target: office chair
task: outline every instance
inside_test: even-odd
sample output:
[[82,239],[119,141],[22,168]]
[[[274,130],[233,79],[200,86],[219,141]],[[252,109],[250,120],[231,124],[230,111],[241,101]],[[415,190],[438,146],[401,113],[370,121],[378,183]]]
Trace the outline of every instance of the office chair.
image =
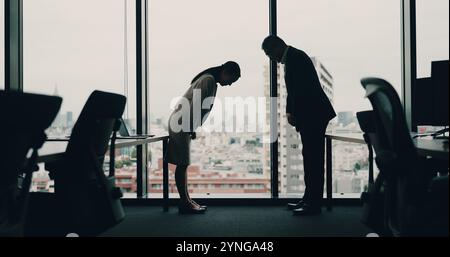
[[[0,91],[0,119],[3,123],[0,127],[1,142],[0,147],[0,235],[7,236],[23,236],[23,225],[32,178],[32,173],[38,169],[36,164],[38,155],[37,150],[41,148],[46,138],[45,131],[51,124],[59,111],[62,101],[59,97]],[[28,158],[27,154],[31,149],[32,153]]]
[[[386,231],[384,201],[385,203],[385,197],[383,185],[384,181],[383,173],[381,173],[373,182],[373,174],[369,174],[369,184],[368,191],[361,194],[361,198],[363,205],[363,212],[361,221],[375,232],[381,235],[390,235],[390,231]],[[376,118],[373,111],[365,111],[363,112],[358,112],[357,117],[360,127],[364,134],[364,139],[371,153],[374,149],[378,154],[380,151],[380,144],[376,134]]]
[[[361,221],[378,234],[386,236],[392,236],[392,231],[389,229],[387,209],[385,207],[385,202],[387,202],[387,194],[385,194],[386,185],[385,182],[385,173],[381,170],[375,181],[369,179],[369,186],[367,192],[363,192],[361,195],[361,199],[363,204],[363,212]],[[387,139],[381,126],[381,122],[375,114],[374,111],[365,111],[357,113],[357,117],[360,127],[363,132],[364,139],[370,151],[374,150],[377,155],[376,159],[378,166],[382,166],[388,160],[392,157],[385,151],[382,146],[387,144]]]
[[[55,220],[60,230],[52,231],[61,235],[65,235],[69,233],[75,233],[86,236],[96,236],[123,220],[125,215],[120,200],[122,194],[119,188],[115,188],[114,171],[114,163],[110,169],[110,173],[107,177],[103,169],[104,158],[111,141],[111,149],[114,149],[115,136],[120,126],[119,120],[125,110],[126,98],[125,96],[98,91],[94,91],[87,101],[74,127],[63,159],[52,163],[46,163],[45,167],[49,172],[50,177],[55,183],[55,203],[62,211]],[[27,230],[33,232],[33,228]]]
[[[365,78],[361,82],[373,107],[372,120],[375,133],[371,138],[375,139],[376,162],[380,170],[380,174],[378,178],[379,186],[383,188],[383,206],[385,231],[389,231],[394,236],[408,236],[421,235],[429,233],[438,233],[446,224],[431,224],[432,216],[446,217],[447,223],[446,229],[448,234],[448,196],[442,196],[437,204],[430,205],[436,192],[443,191],[435,185],[441,186],[446,184],[448,193],[448,178],[433,178],[419,157],[410,135],[400,98],[394,88],[387,81],[376,78]],[[441,209],[439,213],[430,213],[431,209]]]

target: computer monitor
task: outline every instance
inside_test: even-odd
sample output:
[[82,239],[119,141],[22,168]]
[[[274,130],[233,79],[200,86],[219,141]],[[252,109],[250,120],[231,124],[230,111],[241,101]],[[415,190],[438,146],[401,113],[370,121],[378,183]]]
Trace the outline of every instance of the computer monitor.
[[125,137],[129,137],[130,135],[130,134],[126,125],[125,121],[122,118],[120,119],[121,125],[118,132],[120,136]]
[[449,61],[447,60],[445,61],[437,61],[432,63],[432,73],[433,95],[433,126],[449,126]]
[[434,123],[433,114],[434,107],[433,106],[433,100],[434,92],[433,85],[431,77],[429,78],[421,78],[417,79],[411,90],[412,100],[412,112],[411,110],[412,118],[412,128],[414,132],[418,132],[417,127],[425,125],[431,125]]
[[118,132],[119,136],[119,138],[139,138],[137,139],[144,138],[153,137],[156,135],[140,134],[142,135],[131,134],[128,128],[126,121],[122,118],[120,119],[121,125]]

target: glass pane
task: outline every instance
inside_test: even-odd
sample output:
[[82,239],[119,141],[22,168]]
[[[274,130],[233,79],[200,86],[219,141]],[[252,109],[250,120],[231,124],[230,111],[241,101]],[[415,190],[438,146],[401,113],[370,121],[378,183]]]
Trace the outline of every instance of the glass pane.
[[431,65],[432,61],[449,60],[449,0],[431,0],[429,1],[417,1],[416,5],[417,15],[417,58],[418,78],[431,77]]
[[[220,65],[230,60],[239,62],[242,72],[242,78],[230,88],[223,88],[219,86],[217,99],[209,119],[223,128],[222,123],[231,124],[238,119],[238,114],[244,114],[244,109],[238,109],[235,115],[220,107],[219,100],[225,106],[226,97],[233,101],[240,97],[251,102],[265,96],[267,75],[264,68],[268,61],[261,49],[262,40],[268,35],[268,1],[254,0],[240,0],[218,1],[203,0],[189,1],[165,0],[163,1],[149,1],[150,77],[150,92],[151,132],[155,134],[167,134],[168,118],[172,111],[170,104],[173,100],[183,95],[190,85],[190,81],[199,73],[209,67]],[[270,197],[270,178],[268,144],[262,144],[263,132],[251,132],[241,124],[237,124],[229,131],[217,131],[213,133],[199,132],[197,140],[193,141],[191,149],[191,158],[192,164],[189,169],[189,181],[191,194],[195,197],[235,198],[246,197]],[[151,146],[152,155],[150,177],[150,197],[161,197],[162,188],[161,153],[160,145],[156,144]],[[171,192],[174,197],[178,197],[173,179],[174,166],[170,166],[171,174]],[[249,119],[257,115],[257,111],[248,114]],[[266,121],[258,120],[261,124]],[[262,115],[267,114],[263,110]]]
[[[137,198],[137,185],[136,181],[137,173],[137,163],[136,146],[131,148],[116,149],[115,160],[115,170],[116,186],[121,188],[124,198]],[[104,168],[105,172],[109,172],[109,162],[110,158],[107,156],[104,163]]]
[[[127,105],[124,116],[130,130],[134,130],[136,122],[135,71],[135,6],[134,1],[119,0],[24,0],[23,10],[24,18],[24,91],[52,95],[57,95],[63,97],[63,104],[60,113],[47,133],[49,137],[64,137],[70,134],[73,126],[88,97],[94,90],[98,90],[116,93],[127,96]],[[133,162],[131,156],[123,157],[133,151],[118,150],[118,162],[122,159],[128,159]],[[118,165],[117,174],[128,173],[128,167]],[[45,177],[45,173],[36,175]]]
[[[364,144],[360,144],[338,141],[333,141],[333,178],[332,191],[335,198],[359,198],[362,192],[367,191],[369,182],[369,155],[367,146]],[[377,177],[378,171],[375,166],[374,176]]]
[[[339,116],[329,124],[328,133],[349,134],[360,134],[360,129],[356,117],[356,113],[368,109],[372,109],[368,100],[364,98],[365,93],[361,85],[360,80],[365,77],[380,77],[387,80],[393,84],[397,91],[401,93],[401,20],[400,1],[384,0],[348,0],[344,1],[322,0],[311,1],[305,0],[284,0],[278,2],[278,17],[279,35],[290,45],[304,51],[312,58],[325,92],[333,104]],[[303,195],[305,189],[301,138],[296,131],[287,123],[285,113],[286,99],[286,91],[284,79],[280,79],[279,84],[280,102],[279,106],[280,152],[280,196],[298,197]],[[365,184],[361,180],[366,181],[367,175],[367,148],[363,145],[352,145],[342,142],[334,142],[333,147],[334,159],[334,171],[333,190],[341,197],[345,197],[350,193],[350,197],[358,197]],[[284,69],[280,67],[280,78],[284,77]],[[346,151],[352,155],[345,155]]]

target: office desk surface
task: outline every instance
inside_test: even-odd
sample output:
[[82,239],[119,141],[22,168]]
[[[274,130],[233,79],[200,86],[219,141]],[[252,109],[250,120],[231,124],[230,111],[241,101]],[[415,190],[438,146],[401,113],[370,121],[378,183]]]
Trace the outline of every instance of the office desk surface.
[[[346,142],[360,144],[366,144],[362,133],[345,134],[337,133],[335,134],[326,134],[326,181],[327,185],[326,189],[327,195],[327,204],[328,210],[332,210],[333,186],[333,160],[332,156],[333,154],[333,140],[336,141]],[[430,157],[441,160],[448,160],[449,154],[448,144],[449,143],[445,144],[446,140],[432,140],[424,138],[417,139],[413,139],[418,154],[423,157]],[[373,165],[373,152],[371,147],[369,150],[369,181],[372,182],[374,181]]]
[[366,144],[364,137],[362,133],[334,133],[336,134],[330,133],[332,134],[326,134],[326,137],[333,140],[346,142],[358,144]]
[[[442,160],[449,160],[449,147],[448,140],[440,139],[435,139],[419,138],[417,139],[413,139],[414,145],[416,146],[418,154],[423,157],[430,157]],[[363,138],[363,134],[356,133],[352,134],[342,134],[336,133],[338,134],[327,134],[326,137],[334,140],[354,143],[365,144],[365,142]],[[413,136],[416,134],[412,134]]]
[[[47,141],[39,151],[39,155],[38,160],[39,163],[43,163],[57,160],[62,158],[66,149],[69,139],[65,138],[63,139],[54,139],[50,141]],[[116,149],[131,147],[164,141],[164,140],[168,140],[168,136],[157,136],[159,137],[154,137],[142,139],[116,139]]]
[[414,143],[417,149],[419,155],[425,157],[431,157],[436,159],[445,160],[449,161],[449,147],[448,140],[440,139],[413,139]]

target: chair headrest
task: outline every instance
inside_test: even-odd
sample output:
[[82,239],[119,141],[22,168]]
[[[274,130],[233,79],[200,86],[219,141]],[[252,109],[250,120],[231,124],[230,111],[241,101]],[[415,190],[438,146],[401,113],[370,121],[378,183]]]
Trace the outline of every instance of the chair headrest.
[[88,119],[98,119],[105,118],[118,119],[122,116],[125,109],[126,101],[126,97],[122,95],[111,93],[99,91],[94,91],[90,96],[87,101],[80,115],[79,120]]
[[41,95],[16,92],[12,92],[0,91],[0,118],[5,125],[0,127],[0,131],[27,131],[32,133],[45,131],[52,123],[56,117],[60,109],[62,102],[62,98],[54,96]]

